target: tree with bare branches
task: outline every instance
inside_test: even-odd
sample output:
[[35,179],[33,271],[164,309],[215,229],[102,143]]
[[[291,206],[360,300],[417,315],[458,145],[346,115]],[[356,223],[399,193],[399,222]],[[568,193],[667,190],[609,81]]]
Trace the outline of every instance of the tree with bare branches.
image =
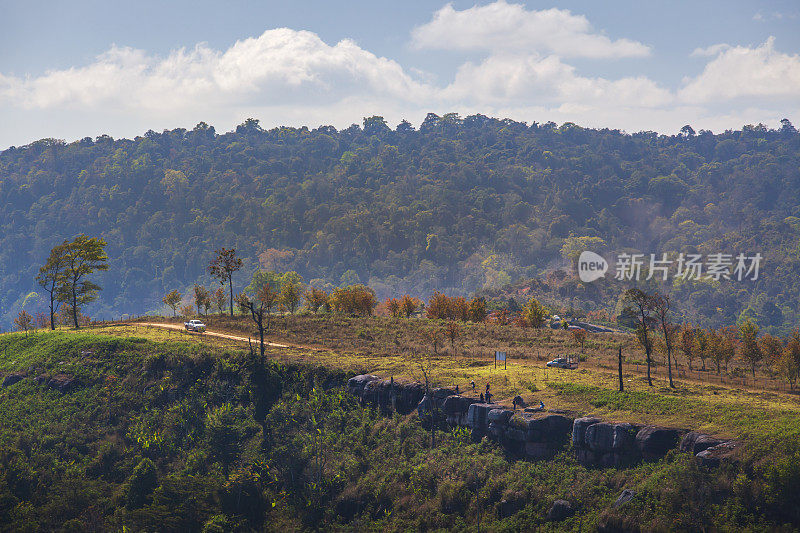
[[229,301],[230,305],[230,316],[234,317],[232,278],[233,273],[241,269],[242,265],[242,260],[236,254],[236,250],[223,248],[215,251],[216,256],[211,262],[208,267],[208,272],[222,284],[228,283],[230,297]]
[[637,316],[637,323],[636,332],[638,340],[645,350],[647,367],[647,377],[649,386],[653,386],[651,374],[653,341],[650,335],[650,331],[656,322],[653,316],[653,299],[651,295],[637,288],[631,288],[626,291],[623,296],[623,300],[632,313],[632,316]]

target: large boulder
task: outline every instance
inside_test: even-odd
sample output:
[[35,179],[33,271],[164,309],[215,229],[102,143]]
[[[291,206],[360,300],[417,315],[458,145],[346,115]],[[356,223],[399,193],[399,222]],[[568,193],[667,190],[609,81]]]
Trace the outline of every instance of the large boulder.
[[582,418],[575,419],[573,423],[572,445],[577,448],[584,446],[586,430],[589,426],[601,422],[600,419],[592,417],[580,417]]
[[603,422],[599,422],[588,426],[585,431],[584,442],[585,446],[592,451],[604,453],[609,452],[613,449],[614,429],[612,424]]
[[452,425],[466,425],[468,412],[470,405],[478,401],[474,398],[466,397],[458,395],[452,395],[445,398],[445,399],[442,405],[442,411],[448,423]]
[[77,387],[78,383],[75,377],[71,375],[63,373],[60,373],[53,376],[48,382],[47,386],[60,392],[65,393]]
[[676,429],[653,426],[647,426],[638,431],[636,438],[636,445],[644,460],[656,460],[661,458],[671,449],[676,447],[680,435],[680,431]]
[[727,441],[708,448],[700,452],[695,456],[698,463],[702,466],[713,468],[717,467],[723,462],[736,462],[740,444],[738,441]]
[[614,503],[613,506],[615,508],[621,507],[629,502],[633,499],[635,495],[635,491],[627,489],[624,489]]
[[562,444],[573,425],[572,420],[563,415],[540,413],[519,412],[515,414],[510,419],[508,423],[509,427],[517,430],[521,430],[524,434],[524,440],[528,442],[541,442]]
[[14,372],[5,376],[2,382],[2,388],[6,388],[20,381],[26,377],[26,373],[22,372]]
[[379,379],[379,377],[374,375],[365,374],[355,376],[349,379],[347,383],[347,391],[348,393],[356,395],[360,397],[367,383],[374,381]]
[[561,521],[573,515],[574,510],[570,502],[560,499],[554,501],[554,502],[547,514],[547,519],[553,521]]
[[419,403],[424,394],[424,386],[416,382],[397,382],[390,379],[377,380],[371,380],[367,382],[363,389],[362,398],[367,403],[378,406],[385,411],[395,410],[401,414],[409,414]]
[[722,443],[723,441],[702,433],[691,431],[685,435],[681,441],[680,450],[695,455],[706,450],[707,449]]
[[466,421],[467,427],[472,428],[473,436],[480,437],[487,434],[489,421],[488,416],[489,411],[496,408],[496,405],[483,403],[474,403],[468,406]]
[[493,409],[489,410],[487,417],[488,423],[489,434],[497,438],[503,437],[506,431],[508,422],[514,414],[513,410],[506,408],[498,408],[495,404]]

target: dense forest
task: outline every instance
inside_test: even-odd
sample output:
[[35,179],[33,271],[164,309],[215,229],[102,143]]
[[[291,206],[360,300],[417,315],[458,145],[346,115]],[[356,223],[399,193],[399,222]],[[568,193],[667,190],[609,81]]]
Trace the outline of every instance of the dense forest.
[[455,295],[523,287],[550,293],[587,311],[612,310],[620,291],[610,281],[582,285],[573,274],[553,274],[570,266],[565,250],[584,237],[600,252],[764,254],[758,281],[673,281],[671,288],[688,320],[723,326],[750,317],[768,331],[785,331],[797,324],[800,305],[800,133],[785,119],[778,130],[759,125],[717,134],[685,127],[675,136],[582,128],[572,123],[524,123],[485,117],[430,114],[417,130],[405,121],[392,130],[380,116],[340,131],[332,127],[262,129],[253,118],[221,136],[208,124],[117,140],[105,135],[69,143],[49,138],[0,152],[0,324],[7,328],[22,306],[44,308],[34,277],[53,246],[81,232],[106,239],[110,270],[97,278],[103,289],[100,300],[86,310],[89,315],[101,318],[159,310],[163,293],[174,288],[184,290],[195,282],[212,283],[205,271],[216,247],[233,247],[246,262],[236,289],[242,289],[255,269],[296,271],[315,286],[368,283],[381,298],[407,293],[426,297],[436,289]]

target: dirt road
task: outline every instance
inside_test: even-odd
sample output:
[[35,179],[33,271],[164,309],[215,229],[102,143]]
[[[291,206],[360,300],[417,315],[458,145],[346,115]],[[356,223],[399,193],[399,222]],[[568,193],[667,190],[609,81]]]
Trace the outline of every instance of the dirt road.
[[[153,323],[142,322],[138,323],[131,323],[131,325],[139,325],[169,329],[182,331],[186,331],[183,325],[166,323]],[[233,340],[244,342],[248,342],[249,338],[222,333],[207,331],[201,335],[211,336]],[[289,348],[290,345],[268,342],[265,342],[266,346],[281,348]],[[257,342],[259,339],[251,339]]]

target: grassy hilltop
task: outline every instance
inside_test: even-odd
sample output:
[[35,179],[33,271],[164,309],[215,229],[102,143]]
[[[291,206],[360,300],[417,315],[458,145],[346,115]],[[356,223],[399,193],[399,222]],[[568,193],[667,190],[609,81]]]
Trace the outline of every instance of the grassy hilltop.
[[[404,350],[376,349],[392,329],[388,319],[344,319],[329,325],[339,334],[323,337],[324,324],[301,318],[277,324],[272,338],[293,344],[287,348],[268,347],[269,362],[255,361],[244,343],[130,324],[76,331],[0,335],[0,373],[20,379],[0,391],[0,530],[251,531],[324,530],[478,530],[508,531],[549,527],[565,531],[621,528],[650,530],[687,529],[766,530],[798,527],[800,519],[794,499],[800,484],[800,404],[794,396],[680,381],[676,390],[647,386],[638,374],[626,374],[626,393],[615,392],[614,376],[596,362],[626,339],[601,336],[585,349],[595,362],[577,371],[541,370],[543,359],[567,346],[570,338],[562,331],[505,340],[514,359],[506,372],[469,356],[473,336],[467,331],[459,355],[444,351],[434,361],[434,382],[445,385],[491,382],[499,401],[521,392],[527,399],[608,419],[667,424],[746,440],[739,462],[710,471],[676,450],[660,461],[619,470],[583,468],[567,450],[549,462],[512,461],[492,442],[473,443],[464,429],[441,431],[434,450],[416,415],[383,417],[342,391],[347,376],[366,371],[402,379],[418,378],[413,360]],[[547,510],[559,497],[572,501],[579,513],[563,522],[546,523]],[[611,506],[623,488],[633,489],[637,496],[627,506]],[[493,347],[497,343],[491,331],[474,335]],[[398,342],[412,342],[413,331],[400,331]],[[245,329],[244,323],[227,323],[227,330]]]

